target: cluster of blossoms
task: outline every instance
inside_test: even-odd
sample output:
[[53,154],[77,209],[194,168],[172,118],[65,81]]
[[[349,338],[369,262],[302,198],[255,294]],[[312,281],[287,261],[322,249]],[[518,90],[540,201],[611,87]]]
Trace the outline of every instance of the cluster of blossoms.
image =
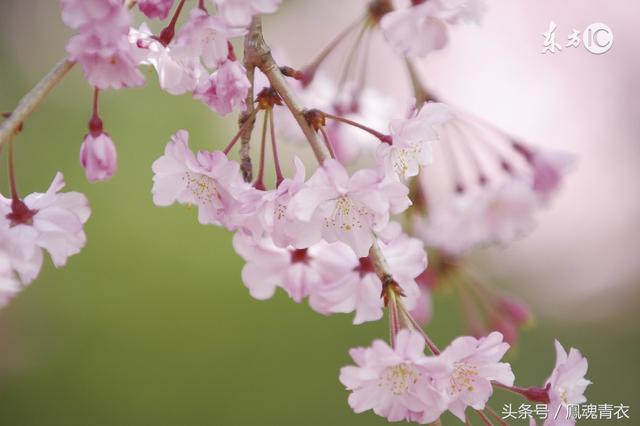
[[[190,94],[221,116],[239,112],[239,130],[223,150],[193,152],[187,130],[176,131],[153,166],[152,200],[157,206],[196,205],[200,224],[222,226],[234,233],[233,247],[245,262],[241,278],[253,298],[270,299],[279,287],[298,303],[305,299],[319,314],[354,313],[353,324],[382,319],[386,309],[392,334],[391,345],[376,340],[371,347],[350,350],[355,365],[342,368],[339,379],[351,393],[348,402],[355,412],[371,410],[391,421],[435,422],[448,410],[465,423],[469,406],[486,422],[496,413],[486,404],[497,386],[560,411],[585,400],[587,361],[575,348],[568,353],[556,342],[557,364],[544,387],[516,388],[511,366],[501,360],[531,315],[525,304],[480,282],[465,269],[464,254],[477,247],[509,243],[532,228],[536,211],[548,203],[574,159],[570,155],[533,147],[443,102],[422,85],[411,60],[446,46],[449,26],[466,21],[479,22],[483,7],[478,0],[416,0],[396,10],[390,0],[372,0],[366,15],[331,42],[309,65],[299,70],[276,63],[262,37],[260,15],[277,12],[280,0],[201,0],[187,12],[185,0],[139,0],[138,8],[148,19],[171,20],[157,35],[144,23],[133,29],[129,2],[118,0],[60,0],[64,22],[78,33],[68,42],[69,62],[82,65],[86,80],[93,89],[93,108],[79,156],[89,182],[109,180],[117,170],[117,152],[98,112],[99,91],[143,85],[141,66],[152,66],[157,73],[160,88],[172,95]],[[80,193],[60,193],[64,179],[58,174],[48,191],[19,198],[13,166],[13,137],[20,129],[16,126],[9,142],[10,199],[0,196],[0,304],[4,304],[39,274],[45,249],[59,268],[85,245],[83,226],[90,214],[87,199]],[[377,29],[407,63],[416,98],[405,111],[366,85],[368,41]],[[421,327],[431,319],[430,292],[450,280],[460,281],[460,298],[471,335],[456,338],[441,352]],[[280,152],[283,140],[306,140],[320,163],[310,174],[301,159],[293,156],[293,176],[284,176]],[[356,28],[360,29],[337,83],[318,71],[327,58]],[[254,126],[261,121],[258,170],[254,180],[249,152]],[[275,184],[266,183],[267,144],[272,154]],[[239,60],[230,41],[245,36],[244,63]],[[240,162],[231,158],[233,149],[239,146]],[[449,188],[435,188],[433,183],[450,182]]]

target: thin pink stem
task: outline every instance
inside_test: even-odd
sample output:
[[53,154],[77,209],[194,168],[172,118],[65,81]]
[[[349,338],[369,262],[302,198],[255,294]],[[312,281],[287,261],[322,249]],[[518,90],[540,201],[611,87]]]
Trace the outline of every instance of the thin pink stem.
[[328,118],[350,125],[360,129],[371,134],[377,138],[383,143],[392,144],[392,139],[390,135],[386,135],[382,133],[355,121],[346,118],[323,112],[326,118]]
[[232,139],[227,146],[223,151],[227,155],[236,143],[240,138],[252,125],[256,114],[258,110],[254,109],[236,134]]
[[266,189],[263,180],[264,177],[265,161],[266,139],[268,123],[268,111],[266,111],[263,120],[263,126],[261,139],[260,158],[259,166],[258,175],[254,184],[255,189],[264,190]]
[[20,199],[18,194],[16,180],[15,176],[14,155],[14,141],[10,139],[8,146],[8,172],[10,184],[10,189],[13,202],[17,202]]
[[273,156],[275,172],[276,176],[276,186],[277,188],[284,179],[281,169],[277,148],[276,136],[275,132],[274,121],[274,116],[273,111],[271,108],[268,112],[270,123],[270,127],[272,147]]
[[336,158],[333,146],[326,131],[323,127],[320,127],[319,129],[323,137],[326,146],[329,152],[332,159]]
[[420,333],[425,340],[426,344],[431,352],[435,355],[439,355],[441,351],[439,349],[426,333],[422,327],[412,316],[401,303],[400,308],[402,312],[410,323],[413,328]]
[[476,411],[477,414],[481,419],[486,426],[493,426],[493,424],[487,416],[481,411]]
[[329,55],[345,38],[348,34],[362,22],[363,18],[360,18],[346,28],[340,33],[325,47],[314,61],[304,68],[303,72],[304,76],[303,81],[305,85],[308,85],[313,79],[318,68]]

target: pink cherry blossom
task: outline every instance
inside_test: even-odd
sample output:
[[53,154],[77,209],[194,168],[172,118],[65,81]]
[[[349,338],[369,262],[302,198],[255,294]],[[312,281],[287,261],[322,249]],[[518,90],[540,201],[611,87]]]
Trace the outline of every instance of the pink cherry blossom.
[[154,203],[159,206],[167,206],[177,202],[181,204],[196,204],[198,208],[198,221],[203,224],[222,224],[227,227],[234,228],[234,214],[240,205],[240,198],[243,192],[249,189],[249,185],[244,182],[240,174],[238,163],[229,160],[223,152],[219,151],[212,152],[202,151],[195,154],[188,148],[188,132],[183,129],[174,134],[165,149],[165,153],[153,163],[152,168],[154,173],[152,190]]
[[50,255],[55,266],[60,267],[65,265],[68,257],[78,253],[86,242],[83,226],[90,216],[90,209],[86,197],[79,192],[58,193],[64,186],[64,179],[62,173],[57,173],[46,193],[33,193],[26,196],[23,201],[16,201],[0,198],[0,212],[10,223],[9,235],[17,245],[14,249],[15,256],[10,256],[13,264],[14,259],[18,259],[13,266],[20,275],[22,281],[26,283],[34,279],[40,269],[41,261],[41,254],[35,253],[41,248],[46,250]]
[[117,166],[117,155],[115,147],[111,139],[108,134],[102,132],[95,136],[90,132],[85,137],[81,146],[80,155],[80,162],[85,171],[88,180],[92,182],[106,180],[112,177],[116,170]]
[[479,0],[429,0],[408,8],[396,10],[385,15],[380,23],[384,35],[388,42],[399,52],[403,54],[423,57],[432,51],[442,49],[448,42],[448,24],[456,24],[460,21],[479,21],[481,10]]
[[37,244],[38,232],[32,227],[19,227],[13,226],[10,220],[6,217],[11,211],[11,201],[0,197],[0,252],[4,253],[8,259],[10,268],[17,276],[22,283],[27,284],[33,281],[39,273],[43,262],[43,255],[42,250]]
[[82,65],[85,77],[89,84],[100,89],[112,88],[117,89],[142,85],[145,80],[137,67],[132,48],[128,41],[128,35],[131,18],[130,14],[123,2],[118,0],[61,0],[63,20],[72,28],[79,32],[68,41],[67,48],[71,60],[76,61]]
[[86,34],[91,33],[96,35],[106,44],[118,39],[128,28],[131,22],[131,16],[121,0],[60,0],[62,12],[62,18],[65,24],[71,28],[81,33]]
[[424,424],[437,420],[447,407],[444,393],[433,386],[434,376],[447,375],[447,367],[436,358],[425,356],[424,351],[425,342],[419,333],[403,329],[397,335],[393,347],[389,347],[384,341],[376,340],[369,348],[355,348],[350,350],[350,354],[356,365],[343,367],[340,372],[340,381],[351,393],[348,400],[350,406],[357,414],[371,409],[378,415],[385,417],[392,422],[405,420],[414,421]]
[[172,95],[178,95],[194,91],[199,84],[206,79],[208,74],[197,56],[186,57],[174,54],[171,42],[168,46],[164,46],[157,39],[153,38],[153,34],[146,24],[142,24],[138,30],[132,28],[129,35],[129,42],[134,46],[134,55],[138,64],[153,66],[156,70],[161,88]]
[[310,294],[321,279],[316,260],[317,255],[326,248],[327,244],[323,242],[317,244],[307,249],[283,248],[275,246],[269,238],[263,238],[259,241],[239,231],[234,237],[233,243],[235,251],[242,256],[247,263],[242,270],[242,279],[253,297],[261,300],[271,298],[277,287],[282,287],[295,302],[299,303]]
[[244,216],[241,220],[241,228],[247,233],[257,239],[267,236],[271,238],[274,244],[284,248],[291,246],[298,248],[307,248],[321,239],[321,228],[310,228],[307,223],[292,218],[286,213],[292,197],[305,185],[305,170],[304,165],[300,159],[295,156],[294,160],[295,172],[293,178],[285,178],[274,190],[266,191],[252,189],[243,200],[246,204],[253,204],[243,209]]
[[555,343],[556,353],[556,361],[555,366],[549,378],[546,383],[550,402],[549,407],[549,417],[543,425],[548,426],[571,425],[575,424],[575,420],[567,419],[567,411],[569,405],[581,404],[587,401],[584,392],[591,382],[585,378],[588,367],[588,360],[584,358],[579,350],[571,348],[568,354],[560,343],[556,339]]
[[[321,274],[323,279],[318,287],[314,290],[312,307],[322,312],[343,313],[355,312],[354,324],[377,320],[383,316],[382,283],[376,273],[372,259],[367,256],[359,258],[345,243],[332,247],[330,253],[323,253]],[[409,237],[401,231],[399,223],[390,223],[381,233],[378,242],[381,251],[386,260],[389,271],[401,288],[405,296],[402,300],[407,309],[413,309],[419,296],[419,289],[414,279],[423,272],[427,265],[426,254],[420,241]]]
[[530,163],[533,169],[533,189],[539,196],[543,202],[547,202],[551,197],[560,187],[563,179],[563,175],[575,164],[576,158],[574,155],[560,151],[543,149],[538,149],[533,154]]
[[231,26],[240,26],[245,27],[249,25],[253,16],[260,14],[270,14],[275,12],[280,5],[281,0],[214,0],[218,8],[220,14]]
[[508,344],[503,342],[503,336],[498,332],[493,332],[486,337],[478,339],[474,337],[466,336],[457,338],[440,354],[439,359],[450,368],[451,374],[437,378],[437,385],[448,394],[448,408],[456,417],[465,422],[465,409],[470,406],[477,410],[483,410],[493,391],[491,381],[495,381],[511,387],[514,381],[514,377],[509,364],[499,362],[509,348]]
[[194,98],[202,101],[206,104],[214,111],[223,116],[227,115],[235,109],[242,111],[246,109],[246,96],[251,85],[246,75],[246,71],[242,65],[237,61],[227,60],[220,65],[217,71],[212,74],[208,80],[199,85],[194,93]]
[[390,171],[403,179],[415,176],[419,173],[420,167],[431,163],[432,157],[430,143],[439,139],[434,126],[447,121],[452,117],[447,105],[431,102],[424,105],[418,113],[408,119],[396,119],[391,122],[389,127],[392,140],[392,145],[380,144],[377,152],[378,158],[382,160]]
[[310,227],[322,229],[322,237],[329,242],[341,241],[349,245],[359,258],[367,256],[374,239],[373,231],[379,231],[388,223],[390,206],[389,195],[392,191],[381,188],[379,175],[375,170],[362,169],[356,172],[350,177],[344,167],[336,160],[327,160],[308,181],[306,187],[300,190],[291,201],[287,212],[300,221],[308,222]]
[[138,86],[144,83],[144,78],[138,69],[132,53],[131,47],[126,38],[121,39],[114,43],[104,44],[97,35],[90,33],[81,33],[71,38],[66,47],[71,59],[78,62],[82,65],[85,77],[89,84],[100,89],[105,89],[109,88],[118,89]]
[[0,250],[0,308],[6,306],[11,299],[21,290],[21,286],[17,279],[15,278],[13,270],[10,263],[8,254]]
[[145,14],[148,18],[153,19],[158,19],[163,20],[167,18],[169,12],[173,5],[175,0],[141,0],[138,2],[138,6],[141,12]]
[[193,8],[190,13],[188,21],[182,26],[169,46],[174,57],[182,61],[189,61],[199,57],[206,68],[214,69],[229,58],[229,40],[234,37],[241,36],[247,32],[242,29],[230,28],[219,16],[211,15],[199,8]]
[[414,223],[417,232],[424,240],[428,246],[436,247],[454,256],[466,251],[473,247],[491,244],[506,244],[530,231],[534,225],[534,214],[538,205],[538,198],[529,185],[524,181],[517,179],[510,179],[500,185],[482,188],[476,191],[468,191],[462,194],[456,194],[453,199],[434,208],[426,220],[417,218]]

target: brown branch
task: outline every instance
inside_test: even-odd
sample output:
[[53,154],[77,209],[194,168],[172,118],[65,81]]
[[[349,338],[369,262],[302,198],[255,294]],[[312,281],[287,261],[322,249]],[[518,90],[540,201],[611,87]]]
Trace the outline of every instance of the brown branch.
[[62,79],[76,63],[65,58],[57,64],[53,68],[35,87],[24,96],[8,118],[0,125],[0,147],[10,140],[24,122],[42,102],[50,92]]
[[264,40],[262,33],[262,26],[260,16],[254,17],[250,27],[249,32],[245,38],[245,60],[249,59],[257,67],[267,76],[273,88],[282,98],[303,132],[311,147],[318,161],[322,164],[327,157],[323,148],[323,144],[318,135],[311,127],[307,121],[303,109],[292,90],[288,85],[284,76],[272,56],[270,49]]

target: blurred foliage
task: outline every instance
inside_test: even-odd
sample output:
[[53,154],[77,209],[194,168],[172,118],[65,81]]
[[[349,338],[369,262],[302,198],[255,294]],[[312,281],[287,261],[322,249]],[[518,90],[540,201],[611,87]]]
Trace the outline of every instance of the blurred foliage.
[[[188,97],[172,97],[160,92],[153,76],[144,89],[103,93],[101,115],[118,148],[120,170],[110,183],[88,184],[78,163],[78,151],[90,112],[90,91],[76,68],[27,123],[16,145],[19,188],[23,194],[46,189],[58,169],[64,172],[68,190],[84,191],[92,202],[93,214],[86,227],[89,242],[81,254],[70,258],[68,265],[56,271],[47,260],[41,276],[0,313],[0,425],[174,425],[178,424],[265,425],[381,425],[387,422],[370,413],[355,415],[346,404],[347,393],[338,381],[338,369],[349,362],[348,348],[368,344],[375,338],[387,338],[387,325],[383,321],[352,327],[350,316],[324,317],[288,300],[282,293],[266,303],[253,300],[240,282],[241,261],[231,248],[231,234],[221,229],[198,225],[194,211],[183,207],[155,208],[151,200],[151,163],[161,154],[170,135],[181,127],[190,130],[194,147],[222,148],[233,133],[234,119],[224,121]],[[591,402],[632,404],[632,416],[636,418],[639,347],[637,333],[617,331],[615,323],[572,328],[539,320],[537,328],[525,333],[511,358],[519,385],[542,385],[554,363],[553,338],[557,337],[567,346],[579,347],[590,361],[589,377],[595,384],[586,392]],[[8,112],[34,83],[8,62],[0,62],[0,110]],[[428,328],[435,341],[443,345],[461,332],[457,307],[450,299],[437,296],[435,322]],[[499,391],[492,405],[499,412],[504,402],[522,403],[516,398]],[[6,191],[4,156],[0,189]],[[458,424],[449,415],[443,424]]]

